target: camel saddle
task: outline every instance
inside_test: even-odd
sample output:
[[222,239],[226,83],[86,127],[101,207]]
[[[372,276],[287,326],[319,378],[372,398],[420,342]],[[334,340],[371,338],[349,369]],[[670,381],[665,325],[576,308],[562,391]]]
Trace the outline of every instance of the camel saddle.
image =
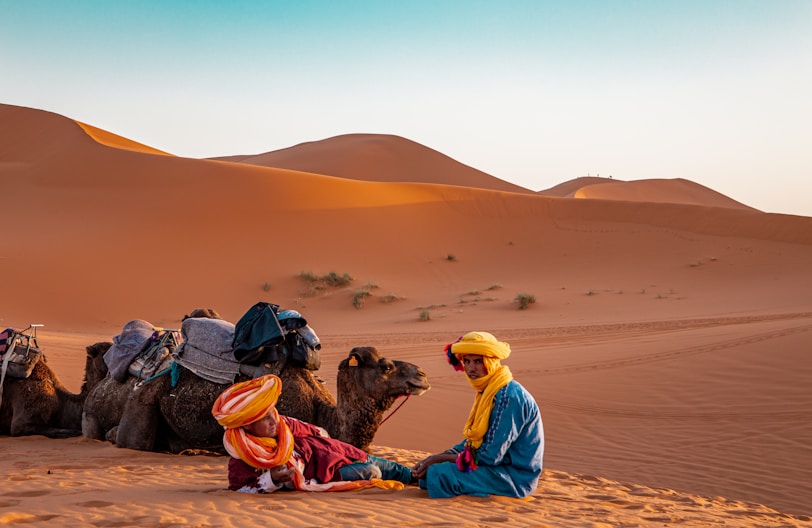
[[182,341],[172,352],[172,357],[176,363],[202,378],[217,384],[231,384],[245,370],[250,370],[253,375],[254,367],[248,368],[235,358],[232,346],[235,330],[235,324],[221,319],[199,318],[188,318],[183,321],[181,329]]
[[170,367],[173,360],[170,353],[177,347],[182,338],[179,330],[160,328],[155,330],[144,348],[134,360],[130,363],[128,371],[130,375],[134,376],[141,380],[147,380],[159,372]]
[[0,383],[2,383],[2,379],[7,375],[11,377],[24,379],[29,377],[38,361],[43,357],[43,355],[37,344],[36,339],[24,333],[16,332],[13,328],[8,328],[0,333],[0,368],[3,372],[0,375]]

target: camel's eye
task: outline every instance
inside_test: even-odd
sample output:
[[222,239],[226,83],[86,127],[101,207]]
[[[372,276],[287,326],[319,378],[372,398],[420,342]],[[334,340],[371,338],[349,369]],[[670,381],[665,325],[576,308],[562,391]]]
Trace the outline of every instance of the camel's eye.
[[380,361],[380,365],[381,369],[384,373],[388,373],[394,369],[394,364],[391,360],[383,359]]

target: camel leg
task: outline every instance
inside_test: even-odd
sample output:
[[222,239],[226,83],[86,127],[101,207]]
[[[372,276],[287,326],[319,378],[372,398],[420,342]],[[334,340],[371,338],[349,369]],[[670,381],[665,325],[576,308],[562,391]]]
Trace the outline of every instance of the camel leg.
[[10,425],[10,436],[14,437],[19,436],[42,435],[51,438],[68,438],[82,435],[80,430],[53,427],[47,424],[51,421],[52,410],[46,402],[41,408],[26,407],[25,402],[20,402],[21,398],[17,398],[13,406],[13,416]]
[[105,440],[105,433],[99,421],[93,413],[83,412],[82,415],[82,434],[85,438],[99,440]]
[[12,425],[11,436],[20,436],[41,435],[55,439],[61,439],[74,437],[82,435],[82,431],[77,429],[68,429],[49,427],[35,424],[26,423],[22,424]]
[[107,377],[96,385],[91,391],[84,403],[82,415],[82,433],[86,438],[109,441],[112,434],[114,444],[115,431],[111,431],[119,424],[128,398],[138,380],[131,378],[122,384],[111,377]]
[[[121,420],[115,433],[114,441],[117,447],[153,452],[158,431],[159,412],[158,401],[158,396],[153,386],[146,384],[131,392],[125,404]],[[159,379],[149,383],[159,384]]]

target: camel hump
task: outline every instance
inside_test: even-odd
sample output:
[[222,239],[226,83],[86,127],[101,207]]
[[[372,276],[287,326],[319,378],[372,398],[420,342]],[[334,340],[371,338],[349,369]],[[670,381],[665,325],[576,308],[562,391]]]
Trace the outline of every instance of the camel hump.
[[104,361],[111,376],[122,384],[129,375],[129,366],[147,345],[154,332],[154,328],[152,324],[144,320],[136,319],[125,324],[121,333],[113,337],[113,344],[104,355]]
[[228,321],[222,319],[202,318],[188,318],[182,321],[181,331],[184,341],[201,350],[213,355],[226,355],[232,353],[232,343],[235,333],[235,325]]
[[180,365],[202,378],[217,384],[232,384],[240,371],[240,363],[235,359],[231,346],[234,335],[235,328],[234,324],[221,319],[199,318],[188,318],[182,321],[181,331],[183,340],[172,353],[172,358]]

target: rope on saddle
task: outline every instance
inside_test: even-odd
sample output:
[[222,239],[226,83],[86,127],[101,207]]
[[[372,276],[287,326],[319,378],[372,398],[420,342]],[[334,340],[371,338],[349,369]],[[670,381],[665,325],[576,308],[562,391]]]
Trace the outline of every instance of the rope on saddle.
[[151,376],[143,380],[139,381],[136,385],[136,387],[140,387],[147,383],[152,381],[167,374],[171,374],[171,385],[173,388],[177,386],[179,380],[181,367],[177,362],[173,361],[170,364],[170,366]]

